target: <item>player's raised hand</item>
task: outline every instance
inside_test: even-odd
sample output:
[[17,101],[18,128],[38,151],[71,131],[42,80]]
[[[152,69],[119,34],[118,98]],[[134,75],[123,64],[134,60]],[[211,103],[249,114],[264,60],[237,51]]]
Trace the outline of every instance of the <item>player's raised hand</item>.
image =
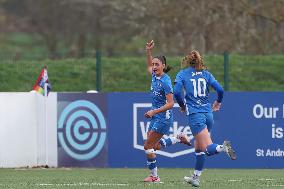
[[146,43],[146,50],[151,50],[154,46],[154,41],[152,39],[151,41]]
[[215,101],[212,106],[213,113],[214,112],[220,110],[221,105],[222,104],[217,102],[217,101]]

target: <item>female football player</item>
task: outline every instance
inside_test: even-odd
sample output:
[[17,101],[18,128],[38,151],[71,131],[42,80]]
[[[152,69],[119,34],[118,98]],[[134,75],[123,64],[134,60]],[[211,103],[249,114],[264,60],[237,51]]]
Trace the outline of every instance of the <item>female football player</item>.
[[150,168],[151,175],[144,179],[145,182],[159,182],[160,180],[157,173],[156,156],[155,151],[165,147],[169,146],[178,142],[190,145],[190,143],[185,135],[179,134],[178,136],[174,137],[163,138],[163,135],[169,135],[169,130],[173,123],[173,119],[172,108],[174,104],[173,96],[173,92],[172,85],[170,77],[166,74],[170,69],[166,62],[166,56],[157,56],[153,58],[151,51],[154,46],[154,40],[146,44],[147,68],[148,71],[152,76],[151,88],[152,106],[151,110],[150,110],[145,113],[145,117],[150,118],[150,124],[147,133],[147,139],[144,144],[145,153],[147,154],[147,163],[149,170]]
[[[197,187],[200,185],[199,177],[200,177],[205,161],[205,155],[209,156],[225,151],[232,160],[236,159],[236,155],[229,141],[224,141],[223,145],[219,145],[212,142],[209,132],[212,128],[213,122],[213,116],[212,111],[217,111],[220,109],[224,91],[222,87],[209,71],[205,65],[201,56],[198,51],[193,51],[183,58],[182,63],[183,68],[176,76],[174,88],[174,95],[179,105],[182,112],[186,112],[188,118],[188,122],[192,133],[195,139],[194,148],[195,146],[195,169],[194,174],[190,177],[184,177],[185,181]],[[210,86],[217,91],[218,97],[211,107],[208,98]]]

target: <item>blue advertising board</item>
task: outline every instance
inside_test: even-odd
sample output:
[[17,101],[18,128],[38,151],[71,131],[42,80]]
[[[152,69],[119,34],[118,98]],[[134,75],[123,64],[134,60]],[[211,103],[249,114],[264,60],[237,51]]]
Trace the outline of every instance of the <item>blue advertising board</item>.
[[[75,93],[58,93],[58,166],[101,167],[146,167],[146,157],[143,147],[150,120],[144,117],[144,113],[150,109],[151,105],[151,99],[149,93],[135,92],[127,92],[125,93],[101,93],[97,94]],[[280,92],[227,92],[226,91],[220,112],[214,112],[214,125],[211,134],[214,143],[222,144],[224,140],[230,140],[235,148],[237,155],[237,160],[233,161],[229,159],[225,153],[212,156],[206,158],[206,167],[211,168],[284,168],[284,103],[283,101],[284,93]],[[194,167],[194,148],[181,144],[176,144],[167,148],[157,151],[158,156],[157,158],[159,167],[179,167],[183,168]],[[180,133],[185,133],[194,143],[194,139],[187,123],[187,117],[179,111],[179,107],[176,103],[173,109],[174,115],[174,122],[173,126],[170,130],[170,135],[174,136]],[[212,93],[210,97],[212,103],[216,97],[216,94]]]
[[[283,133],[284,105],[283,101],[284,93],[266,92],[226,92],[220,111],[214,113],[214,119],[215,121],[211,135],[215,143],[222,144],[225,139],[230,140],[235,148],[238,156],[237,160],[233,161],[228,158],[224,153],[206,158],[206,167],[217,168],[284,168],[284,146]],[[109,167],[146,167],[145,154],[143,148],[143,143],[146,138],[146,131],[149,121],[144,117],[144,113],[150,108],[151,99],[147,93],[108,93],[109,136]],[[181,144],[177,144],[158,152],[158,164],[162,167],[194,167],[194,149]],[[182,132],[186,134],[192,139],[193,137],[187,123],[186,116],[180,113],[177,105],[174,106],[174,124],[170,131],[172,135]],[[211,102],[215,97],[214,92],[211,96]]]

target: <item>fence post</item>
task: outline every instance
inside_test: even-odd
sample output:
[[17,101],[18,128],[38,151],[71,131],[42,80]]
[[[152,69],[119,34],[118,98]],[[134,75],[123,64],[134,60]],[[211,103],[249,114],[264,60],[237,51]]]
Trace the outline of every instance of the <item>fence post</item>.
[[224,87],[225,91],[229,91],[229,54],[226,50],[224,53]]
[[102,89],[102,84],[101,81],[102,83],[101,75],[102,77],[101,62],[101,53],[98,49],[96,52],[96,89],[99,93]]

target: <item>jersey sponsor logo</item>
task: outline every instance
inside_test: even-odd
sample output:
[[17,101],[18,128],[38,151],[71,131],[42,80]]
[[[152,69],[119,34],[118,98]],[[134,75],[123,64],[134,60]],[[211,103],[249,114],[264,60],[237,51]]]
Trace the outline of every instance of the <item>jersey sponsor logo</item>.
[[[134,103],[133,106],[133,147],[136,149],[145,151],[144,150],[144,143],[147,138],[147,134],[148,128],[150,124],[150,120],[144,117],[144,113],[150,109],[152,105],[151,103]],[[174,114],[174,120],[173,125],[170,129],[170,134],[169,136],[175,136],[178,134],[182,133],[188,136],[190,140],[194,138],[191,132],[190,128],[187,124],[187,117],[183,114],[180,113],[178,104],[176,103],[174,106],[173,110]],[[156,153],[161,155],[164,156],[172,158],[195,152],[194,151],[194,147],[193,147],[189,149],[187,145],[181,144],[177,144],[170,146],[171,147],[164,148],[156,152]],[[167,139],[168,136],[163,136]]]
[[161,93],[157,91],[153,91],[153,94],[156,96],[162,96],[162,94]]
[[192,77],[198,75],[202,75],[202,72],[192,72]]
[[162,93],[162,84],[160,83],[156,83],[155,85],[154,83],[154,88],[152,83],[151,88],[152,93],[156,96],[163,96]]

